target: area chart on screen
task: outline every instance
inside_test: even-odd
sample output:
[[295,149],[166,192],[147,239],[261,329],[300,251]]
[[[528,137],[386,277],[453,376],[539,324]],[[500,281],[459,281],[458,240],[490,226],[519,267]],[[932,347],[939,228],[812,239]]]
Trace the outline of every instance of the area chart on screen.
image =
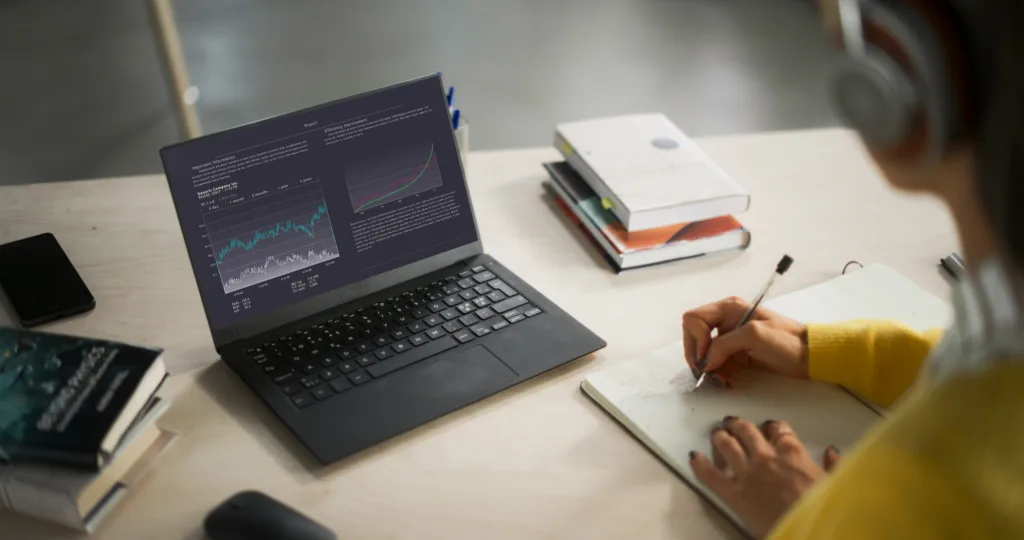
[[319,181],[312,181],[263,195],[203,215],[214,262],[226,294],[248,287],[337,258],[339,253],[327,205]]

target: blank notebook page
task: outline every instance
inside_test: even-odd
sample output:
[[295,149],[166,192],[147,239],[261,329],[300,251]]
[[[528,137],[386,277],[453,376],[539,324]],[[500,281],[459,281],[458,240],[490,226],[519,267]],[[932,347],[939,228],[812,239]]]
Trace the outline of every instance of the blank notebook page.
[[[697,482],[689,465],[688,452],[693,449],[710,455],[709,431],[728,414],[758,422],[768,419],[786,420],[792,425],[814,458],[819,460],[828,444],[835,444],[842,452],[851,448],[864,433],[880,420],[877,413],[839,386],[813,381],[794,380],[759,371],[742,372],[735,380],[737,389],[721,390],[706,383],[697,391],[693,391],[694,378],[686,364],[681,341],[666,346],[646,355],[602,370],[587,377],[582,385],[583,390],[688,482],[715,503],[734,523],[739,524],[738,518]],[[766,302],[765,306],[795,319],[807,322],[829,323],[858,319],[881,319],[898,320],[918,330],[946,327],[952,315],[949,306],[885,265],[871,265],[825,283]]]

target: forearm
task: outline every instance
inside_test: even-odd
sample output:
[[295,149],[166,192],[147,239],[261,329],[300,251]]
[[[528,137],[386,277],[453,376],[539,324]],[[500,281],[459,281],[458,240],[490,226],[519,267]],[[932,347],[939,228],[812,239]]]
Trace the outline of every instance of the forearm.
[[895,402],[915,380],[922,364],[936,342],[940,339],[942,331],[917,332],[899,323],[883,321],[856,321],[849,323],[834,325],[808,325],[809,374],[813,379],[844,385],[882,406],[888,406]]

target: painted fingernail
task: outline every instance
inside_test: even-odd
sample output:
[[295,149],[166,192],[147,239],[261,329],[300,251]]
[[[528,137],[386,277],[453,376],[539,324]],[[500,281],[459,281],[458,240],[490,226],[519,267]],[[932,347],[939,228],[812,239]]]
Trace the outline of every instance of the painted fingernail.
[[734,389],[735,387],[732,381],[728,379],[725,379],[725,387],[729,389]]
[[697,454],[696,451],[692,451],[692,449],[689,453],[689,458],[691,461],[695,459]]
[[709,381],[714,387],[718,388],[722,388],[722,384],[721,380],[717,377],[711,377]]
[[707,366],[708,362],[708,360],[705,356],[704,358],[702,358],[697,362],[696,367],[700,372],[703,372]]
[[776,423],[776,421],[771,419],[768,419],[761,423],[760,428],[762,431],[764,430],[771,425],[775,423]]
[[728,415],[723,418],[723,422],[727,423],[731,421],[736,419],[736,417],[731,415]]

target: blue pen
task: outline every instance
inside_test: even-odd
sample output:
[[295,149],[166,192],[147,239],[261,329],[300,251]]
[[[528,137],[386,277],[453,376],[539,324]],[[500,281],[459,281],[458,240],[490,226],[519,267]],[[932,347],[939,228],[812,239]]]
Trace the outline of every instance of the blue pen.
[[450,108],[453,105],[455,89],[453,85],[449,90],[447,94],[447,104]]
[[460,109],[456,109],[453,114],[452,121],[453,129],[458,129],[461,113]]

